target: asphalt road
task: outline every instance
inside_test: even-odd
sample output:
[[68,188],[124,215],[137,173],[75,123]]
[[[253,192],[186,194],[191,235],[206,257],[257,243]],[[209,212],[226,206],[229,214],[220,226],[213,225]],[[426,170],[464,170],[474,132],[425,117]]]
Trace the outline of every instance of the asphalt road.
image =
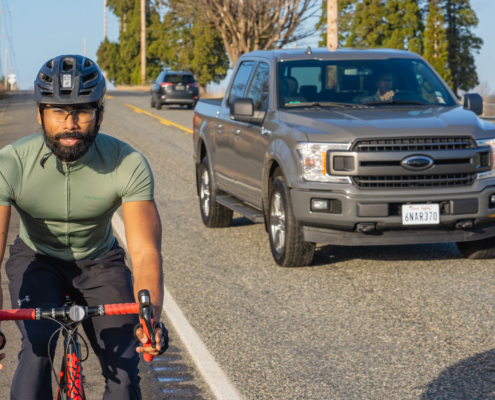
[[[195,186],[191,135],[166,121],[191,129],[193,111],[179,108],[151,110],[148,96],[138,93],[112,92],[106,102],[106,114],[101,131],[128,142],[146,156],[154,172],[156,185],[155,194],[164,229],[163,248],[165,283],[168,289],[209,350],[245,399],[420,399],[424,400],[495,399],[495,341],[492,334],[495,328],[494,261],[470,261],[462,259],[454,244],[409,246],[354,247],[319,246],[313,264],[308,268],[282,269],[273,262],[263,225],[255,225],[238,215],[230,228],[213,230],[205,228],[201,222]],[[26,99],[24,107],[34,107]]]

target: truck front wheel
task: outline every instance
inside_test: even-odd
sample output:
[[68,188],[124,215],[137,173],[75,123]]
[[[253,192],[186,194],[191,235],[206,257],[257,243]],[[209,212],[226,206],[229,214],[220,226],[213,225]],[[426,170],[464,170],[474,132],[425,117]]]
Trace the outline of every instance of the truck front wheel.
[[489,238],[466,242],[458,242],[456,243],[459,250],[464,257],[470,259],[491,259],[495,258],[495,237],[491,237]]
[[284,177],[281,175],[274,179],[272,184],[269,198],[268,221],[268,230],[270,245],[273,257],[279,266],[286,267],[296,267],[309,265],[312,261],[314,254],[315,244],[302,241],[301,236],[300,228],[294,216],[290,192]]
[[215,195],[218,194],[213,185],[210,173],[208,158],[204,157],[199,169],[199,195],[201,216],[205,226],[212,228],[230,227],[233,216],[233,211],[216,202]]

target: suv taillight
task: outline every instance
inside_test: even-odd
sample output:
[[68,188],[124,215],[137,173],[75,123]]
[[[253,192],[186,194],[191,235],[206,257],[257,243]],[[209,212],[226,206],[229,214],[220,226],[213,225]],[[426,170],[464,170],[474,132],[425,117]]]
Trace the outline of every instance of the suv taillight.
[[173,83],[169,82],[163,82],[162,84],[161,82],[161,87],[169,86],[173,86]]
[[194,83],[190,83],[186,86],[195,87],[199,87],[199,84],[195,82]]

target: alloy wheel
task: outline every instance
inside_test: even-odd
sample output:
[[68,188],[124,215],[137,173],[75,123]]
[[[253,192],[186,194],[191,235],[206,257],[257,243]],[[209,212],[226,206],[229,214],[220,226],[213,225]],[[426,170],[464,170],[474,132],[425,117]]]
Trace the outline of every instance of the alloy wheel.
[[210,199],[209,178],[208,171],[205,169],[203,172],[201,182],[200,196],[201,200],[202,209],[205,216],[206,217],[208,217],[210,212]]
[[273,246],[276,252],[280,255],[283,253],[285,245],[285,213],[281,196],[279,192],[278,192],[273,195],[272,200],[270,216],[270,227]]

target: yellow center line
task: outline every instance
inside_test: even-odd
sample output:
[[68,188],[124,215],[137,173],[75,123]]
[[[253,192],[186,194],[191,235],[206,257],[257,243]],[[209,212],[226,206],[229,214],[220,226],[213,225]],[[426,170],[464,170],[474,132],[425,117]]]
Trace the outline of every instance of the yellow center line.
[[177,124],[161,117],[155,115],[151,113],[136,107],[129,104],[125,105],[132,109],[135,111],[135,112],[145,114],[158,120],[163,124],[169,126],[174,126],[184,131],[186,133],[184,134],[192,133],[192,130]]
[[107,94],[106,93],[105,98],[113,99],[115,97]]

